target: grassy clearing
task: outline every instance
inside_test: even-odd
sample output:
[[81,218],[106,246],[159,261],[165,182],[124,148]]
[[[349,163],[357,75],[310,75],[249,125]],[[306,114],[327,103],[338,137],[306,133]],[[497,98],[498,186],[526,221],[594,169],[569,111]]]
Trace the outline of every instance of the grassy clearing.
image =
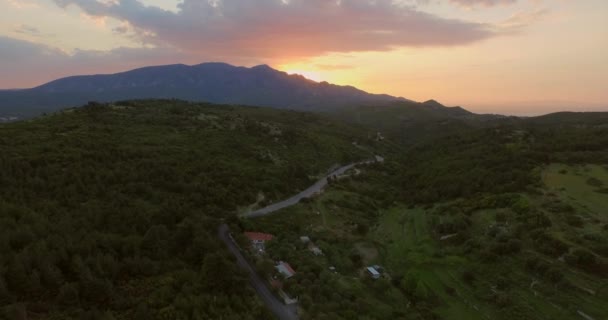
[[[593,165],[571,166],[560,164],[554,164],[547,167],[543,173],[543,180],[548,189],[559,195],[562,200],[569,202],[587,212],[596,215],[605,222],[608,218],[608,193],[597,192],[608,187],[608,171],[605,166]],[[598,181],[595,186],[592,181]]]
[[418,265],[429,261],[435,252],[435,248],[428,227],[426,211],[419,209],[408,209],[404,207],[396,207],[391,209],[381,212],[378,226],[371,232],[370,236],[373,240],[385,245],[386,249],[386,254],[384,261],[387,267],[395,270],[401,268],[405,265]]

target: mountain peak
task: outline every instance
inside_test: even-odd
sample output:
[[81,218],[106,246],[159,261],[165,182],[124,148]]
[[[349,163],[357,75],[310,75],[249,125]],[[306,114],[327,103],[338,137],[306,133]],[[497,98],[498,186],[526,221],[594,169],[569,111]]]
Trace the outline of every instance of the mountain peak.
[[432,107],[439,107],[443,108],[446,107],[437,101],[433,99],[430,99],[430,100],[423,102],[423,104]]
[[266,64],[260,64],[262,65],[258,65],[251,68],[252,69],[260,69],[273,70],[273,71],[276,69],[274,69],[268,65]]

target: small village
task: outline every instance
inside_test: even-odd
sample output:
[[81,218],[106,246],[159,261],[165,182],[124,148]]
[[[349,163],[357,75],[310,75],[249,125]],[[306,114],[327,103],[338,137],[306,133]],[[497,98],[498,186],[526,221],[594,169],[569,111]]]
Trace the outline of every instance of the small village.
[[[279,260],[273,261],[273,269],[269,272],[259,275],[267,280],[271,287],[287,306],[298,302],[298,297],[285,288],[285,282],[297,275],[297,270],[287,261]],[[247,239],[249,247],[248,250],[251,254],[252,263],[268,259],[267,246],[274,241],[278,241],[274,235],[260,232],[244,232],[243,236]],[[300,245],[305,249],[298,251],[298,254],[309,254],[315,257],[320,257],[324,255],[323,251],[314,242],[309,235],[303,235],[299,237]],[[358,271],[361,277],[373,280],[377,280],[383,277],[388,277],[383,267],[379,265],[371,265],[363,267]],[[339,273],[335,266],[328,266],[327,270],[332,273],[337,274]]]

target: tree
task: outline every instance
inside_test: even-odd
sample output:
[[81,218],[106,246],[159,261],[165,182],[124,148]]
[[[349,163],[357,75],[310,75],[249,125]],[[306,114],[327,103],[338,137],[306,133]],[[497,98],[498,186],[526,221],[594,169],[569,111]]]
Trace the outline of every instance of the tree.
[[256,267],[257,271],[263,275],[269,275],[273,273],[275,269],[274,270],[274,265],[273,261],[267,258],[261,258],[263,259],[259,259],[256,263]]
[[137,307],[134,315],[134,319],[137,320],[146,320],[153,319],[153,315],[150,310],[147,304],[145,303],[140,303]]
[[20,257],[18,256],[13,259],[9,266],[7,274],[11,275],[7,280],[10,290],[15,293],[19,294],[23,294],[26,289],[27,289],[29,280],[25,267]]
[[36,294],[41,292],[42,288],[40,276],[39,271],[35,270],[30,273],[28,277],[28,281],[27,290],[28,290],[30,294]]
[[556,283],[560,282],[563,278],[564,276],[562,272],[561,272],[556,268],[553,267],[549,269],[546,274],[547,277],[551,282]]
[[576,257],[576,263],[582,266],[592,266],[596,264],[597,262],[597,257],[592,253],[585,249],[579,248],[573,250],[572,254]]
[[236,287],[235,285],[240,281],[239,272],[235,267],[234,264],[228,263],[225,258],[218,253],[213,253],[206,255],[203,261],[201,269],[199,274],[204,287],[208,290],[216,292],[231,293]]
[[467,284],[472,285],[475,280],[475,275],[473,271],[471,270],[464,270],[462,274],[462,278]]
[[50,261],[45,263],[45,264],[41,266],[41,278],[42,282],[47,288],[51,289],[55,289],[60,287],[63,282],[63,275],[60,269],[50,262]]
[[369,229],[369,227],[367,224],[363,223],[358,223],[357,225],[357,229],[356,229],[358,234],[362,236],[364,236],[368,233]]
[[418,282],[415,289],[414,294],[415,298],[419,301],[427,300],[429,296],[429,293],[427,288],[425,284],[421,282]]
[[143,251],[148,254],[151,258],[162,259],[167,255],[169,232],[166,226],[162,225],[157,225],[152,227],[147,231],[142,240],[141,245]]
[[10,293],[6,285],[4,274],[3,276],[0,272],[0,304],[2,304],[9,300],[10,298]]
[[59,290],[57,297],[57,301],[60,305],[69,306],[77,306],[79,303],[79,292],[78,288],[75,284],[71,283],[65,283]]
[[5,313],[8,317],[8,319],[15,320],[26,320],[28,319],[27,314],[27,309],[25,304],[23,303],[16,303],[9,306],[5,309]]

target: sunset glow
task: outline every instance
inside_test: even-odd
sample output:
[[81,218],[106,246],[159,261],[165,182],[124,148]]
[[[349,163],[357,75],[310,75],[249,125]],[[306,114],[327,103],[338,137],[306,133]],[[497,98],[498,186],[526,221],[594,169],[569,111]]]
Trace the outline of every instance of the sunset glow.
[[290,69],[288,70],[284,70],[286,73],[291,74],[295,74],[300,75],[310,80],[312,80],[316,82],[320,82],[325,81],[323,78],[321,73],[317,71],[298,70],[294,70]]
[[534,0],[504,1],[500,0],[380,1],[345,0],[340,2],[263,0],[254,2],[241,0],[204,1],[190,0],[171,1],[149,0],[0,0],[0,69],[5,76],[0,78],[0,88],[20,88],[36,86],[60,77],[81,74],[118,72],[144,66],[179,63],[194,64],[210,61],[218,61],[245,66],[264,64],[294,74],[300,74],[312,80],[355,86],[372,93],[385,93],[420,101],[433,98],[449,105],[461,105],[475,111],[517,114],[531,114],[568,109],[575,110],[608,110],[608,16],[608,2],[601,0],[574,1]]

